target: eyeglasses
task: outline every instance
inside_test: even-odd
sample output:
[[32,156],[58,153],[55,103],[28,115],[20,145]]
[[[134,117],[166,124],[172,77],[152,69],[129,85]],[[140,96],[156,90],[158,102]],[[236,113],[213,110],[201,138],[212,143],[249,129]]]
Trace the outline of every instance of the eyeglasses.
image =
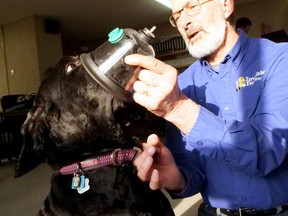
[[193,17],[194,16],[201,12],[201,5],[207,2],[211,1],[213,0],[207,0],[203,2],[199,3],[201,2],[199,0],[195,1],[196,0],[189,0],[191,1],[187,2],[185,6],[180,10],[172,14],[169,18],[169,20],[170,22],[173,27],[177,27],[179,23],[178,24],[179,17],[180,19],[181,13],[182,11],[189,16]]

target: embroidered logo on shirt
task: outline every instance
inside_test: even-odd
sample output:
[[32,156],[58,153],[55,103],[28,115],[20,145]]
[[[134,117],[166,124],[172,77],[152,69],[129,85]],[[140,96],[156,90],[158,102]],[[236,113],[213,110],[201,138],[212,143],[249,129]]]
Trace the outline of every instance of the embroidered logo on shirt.
[[236,91],[240,91],[242,88],[254,85],[255,82],[261,80],[263,75],[264,75],[265,71],[263,70],[256,72],[255,76],[251,77],[240,77],[236,83]]

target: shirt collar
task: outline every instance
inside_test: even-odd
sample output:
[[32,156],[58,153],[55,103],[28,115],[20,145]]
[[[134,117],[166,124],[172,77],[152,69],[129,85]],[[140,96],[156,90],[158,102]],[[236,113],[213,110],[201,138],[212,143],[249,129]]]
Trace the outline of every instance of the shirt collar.
[[238,69],[240,64],[242,61],[245,55],[249,45],[249,39],[246,33],[242,31],[241,31],[237,42],[236,43],[229,53],[228,53],[226,57],[229,56],[232,58],[233,64],[236,69]]
[[[234,67],[238,70],[239,66],[243,59],[245,55],[249,45],[249,39],[246,33],[242,31],[241,31],[238,39],[235,45],[234,46],[226,56],[222,63],[224,63],[228,61],[230,59],[232,59]],[[206,59],[202,58],[203,59],[200,59],[201,64],[206,67],[210,67]]]
[[241,30],[238,40],[235,45],[232,49],[232,50],[227,54],[231,56],[234,63],[239,65],[243,59],[245,55],[249,45],[249,39],[246,33],[242,31]]

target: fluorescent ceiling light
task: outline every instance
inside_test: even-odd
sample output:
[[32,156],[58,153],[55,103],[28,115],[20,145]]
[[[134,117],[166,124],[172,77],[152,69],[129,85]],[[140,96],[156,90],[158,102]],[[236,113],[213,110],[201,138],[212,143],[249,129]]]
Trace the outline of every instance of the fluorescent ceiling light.
[[171,9],[172,9],[172,4],[171,0],[154,0],[161,4]]

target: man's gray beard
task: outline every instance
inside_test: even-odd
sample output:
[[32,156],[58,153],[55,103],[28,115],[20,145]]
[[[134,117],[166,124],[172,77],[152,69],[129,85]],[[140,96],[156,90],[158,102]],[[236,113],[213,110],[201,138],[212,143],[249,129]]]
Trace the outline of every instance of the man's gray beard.
[[214,53],[223,43],[225,38],[226,30],[226,25],[225,20],[223,20],[218,24],[217,29],[217,31],[213,32],[206,32],[207,34],[205,38],[206,39],[201,39],[192,45],[189,40],[185,40],[186,45],[191,56],[199,59],[210,55]]

